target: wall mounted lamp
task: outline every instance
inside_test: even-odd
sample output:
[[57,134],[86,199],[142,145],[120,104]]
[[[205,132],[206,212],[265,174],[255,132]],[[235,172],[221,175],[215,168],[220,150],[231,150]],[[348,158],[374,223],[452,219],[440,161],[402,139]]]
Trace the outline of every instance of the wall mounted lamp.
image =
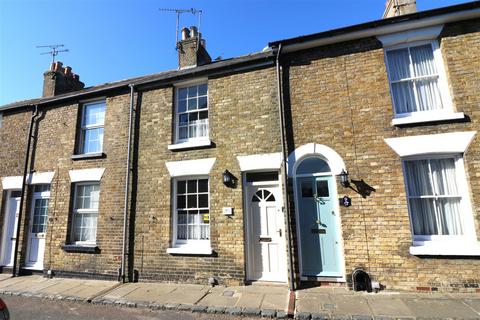
[[341,173],[338,175],[340,178],[340,182],[342,186],[346,188],[350,186],[349,176],[348,172],[343,169],[342,169]]
[[235,183],[234,176],[227,170],[225,170],[222,175],[223,184],[228,187],[233,187]]

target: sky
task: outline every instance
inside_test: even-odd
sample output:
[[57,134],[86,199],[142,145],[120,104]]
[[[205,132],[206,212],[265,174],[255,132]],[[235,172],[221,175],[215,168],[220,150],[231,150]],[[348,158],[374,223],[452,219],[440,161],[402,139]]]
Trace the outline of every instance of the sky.
[[[64,44],[69,51],[58,55],[57,59],[72,68],[86,87],[177,68],[177,54],[175,50],[175,34],[176,14],[168,12],[161,12],[159,8],[197,8],[203,11],[200,27],[203,37],[207,43],[207,49],[213,59],[219,57],[228,58],[260,51],[273,41],[309,34],[380,19],[384,10],[386,0],[29,0],[0,0],[0,105],[20,100],[41,97],[44,73],[50,66],[52,56],[40,54],[50,49],[35,47],[41,45]],[[417,0],[417,10],[425,10],[468,2],[464,0]],[[183,13],[180,19],[180,27],[198,24],[198,18],[190,13]]]

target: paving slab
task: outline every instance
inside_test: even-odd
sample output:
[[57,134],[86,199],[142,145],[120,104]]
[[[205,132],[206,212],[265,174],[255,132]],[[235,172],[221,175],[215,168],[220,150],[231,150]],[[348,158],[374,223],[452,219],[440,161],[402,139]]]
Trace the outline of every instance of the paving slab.
[[[56,280],[51,279],[53,280],[47,280],[44,284],[46,285],[42,288],[38,288],[40,289],[35,290],[36,292],[48,295],[51,294],[59,295],[63,295],[64,292],[72,292],[72,290],[77,290],[79,286],[80,288],[81,282],[82,281],[73,281],[69,279],[62,280],[54,279]],[[48,285],[48,284],[52,284],[53,285]]]
[[379,297],[376,299],[368,299],[368,303],[372,309],[373,313],[376,317],[402,317],[400,318],[414,317],[414,313],[412,311],[405,303],[405,302],[400,299],[393,297]]
[[200,305],[209,306],[215,306],[232,307],[236,306],[236,302],[237,303],[239,299],[239,295],[233,296],[226,296],[220,295],[210,292],[210,293],[206,295],[203,299],[200,300],[198,304]]
[[138,289],[138,285],[137,287],[136,284],[132,284],[128,283],[120,286],[116,288],[105,294],[102,298],[110,300],[114,300],[119,299],[132,292]]
[[57,278],[53,279],[48,279],[42,276],[23,276],[0,281],[0,291],[7,291],[15,293],[20,293],[28,295],[43,297],[49,297],[56,296],[65,298],[70,297],[81,299],[89,298],[99,294],[108,289],[117,286],[118,282],[112,281],[90,280],[68,279]]
[[94,280],[85,280],[78,284],[77,288],[72,288],[62,293],[63,295],[75,297],[83,299],[90,299],[95,297],[110,289],[112,289],[119,285],[119,283],[114,281]]
[[4,280],[0,282],[0,288],[3,291],[22,292],[27,291],[34,292],[31,290],[36,290],[37,286],[42,287],[46,283],[47,279],[43,277],[39,276],[30,276],[28,277],[16,277]]
[[302,313],[300,312],[313,313],[324,313],[325,309],[331,311],[337,307],[333,302],[330,296],[331,291],[327,292],[328,291],[298,291],[296,294],[296,311]]
[[220,286],[212,288],[206,296],[198,302],[199,305],[212,306],[221,306],[229,308],[235,307],[240,308],[260,310],[287,310],[289,293],[288,287],[284,286],[258,285],[253,285],[251,286],[238,286],[226,287]]
[[176,289],[166,294],[160,296],[154,301],[162,304],[176,304],[174,303],[181,304],[195,304],[201,300],[209,291],[209,287],[205,286],[185,285],[178,285]]
[[148,283],[126,283],[110,291],[100,298],[113,301],[130,301],[150,303],[154,303],[161,296],[170,293],[176,289],[176,285],[170,284]]
[[443,299],[439,300],[429,299],[405,299],[404,302],[417,318],[436,318],[473,319],[479,319],[479,314],[463,303],[459,300],[450,299],[450,300]]
[[260,307],[263,310],[287,310],[288,304],[289,295],[288,292],[284,294],[265,294]]
[[363,297],[359,295],[332,295],[331,297],[336,307],[333,311],[333,315],[370,315],[373,313],[367,303],[367,300]]
[[479,314],[479,319],[480,317],[480,295],[476,295],[479,296],[477,299],[463,299],[462,301],[468,305],[473,309]]
[[1,273],[0,276],[0,281],[7,279],[12,277],[11,274],[3,273]]
[[263,297],[263,295],[262,294],[250,293],[244,293],[246,292],[242,293],[237,302],[235,306],[248,309],[259,309],[261,305]]

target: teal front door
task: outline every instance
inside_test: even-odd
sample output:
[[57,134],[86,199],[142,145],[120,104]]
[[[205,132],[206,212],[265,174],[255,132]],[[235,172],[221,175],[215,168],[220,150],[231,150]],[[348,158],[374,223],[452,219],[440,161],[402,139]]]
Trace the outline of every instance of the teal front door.
[[333,176],[321,176],[317,177],[297,177],[297,192],[299,227],[299,231],[301,251],[301,260],[302,276],[331,277],[342,277],[342,272],[340,254],[338,219],[336,209],[336,197],[334,185],[335,181]]

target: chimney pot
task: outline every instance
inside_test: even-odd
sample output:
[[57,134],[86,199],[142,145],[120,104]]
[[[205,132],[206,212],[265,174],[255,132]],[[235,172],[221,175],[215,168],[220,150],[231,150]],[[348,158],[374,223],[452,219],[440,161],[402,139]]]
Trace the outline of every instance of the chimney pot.
[[58,61],[55,63],[55,66],[54,71],[61,71],[63,64],[62,62]]
[[188,28],[184,27],[183,29],[182,27],[181,34],[181,39],[184,40],[188,39],[190,36],[190,30]]
[[72,68],[70,66],[66,66],[68,67],[65,67],[65,75],[70,76],[71,74]]
[[198,31],[197,27],[193,26],[191,26],[190,29],[190,37],[192,38],[196,38],[198,35]]

